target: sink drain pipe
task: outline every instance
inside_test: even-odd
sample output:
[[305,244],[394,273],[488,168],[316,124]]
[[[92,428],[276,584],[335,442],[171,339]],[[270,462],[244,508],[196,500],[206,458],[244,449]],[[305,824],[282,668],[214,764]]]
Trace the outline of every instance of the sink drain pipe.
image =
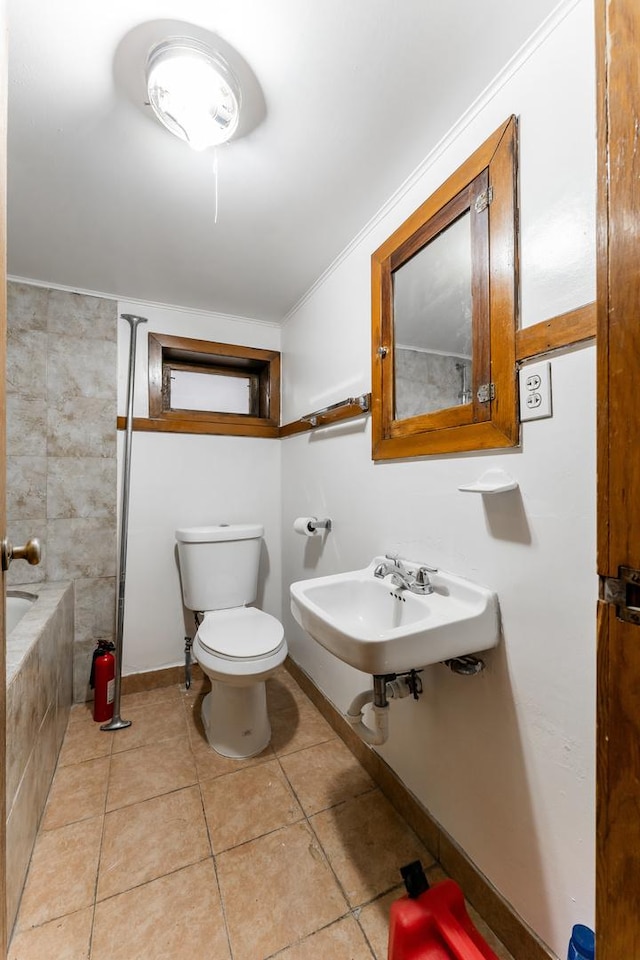
[[[415,671],[401,675],[393,674],[373,676],[373,689],[361,692],[354,698],[345,715],[346,719],[365,742],[371,745],[381,745],[387,741],[389,733],[389,699],[398,699],[413,695],[416,700],[422,688]],[[363,721],[363,710],[371,703],[370,717],[373,722],[373,728]]]

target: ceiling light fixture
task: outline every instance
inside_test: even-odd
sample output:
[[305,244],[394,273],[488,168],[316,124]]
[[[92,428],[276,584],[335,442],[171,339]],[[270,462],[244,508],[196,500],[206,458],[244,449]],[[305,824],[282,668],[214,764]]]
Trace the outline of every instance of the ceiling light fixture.
[[149,102],[161,123],[175,135],[185,141],[195,150],[202,150],[222,144],[232,137],[238,128],[241,100],[240,87],[232,71],[223,57],[201,41],[184,37],[175,37],[160,42],[151,49],[147,59],[146,74]]

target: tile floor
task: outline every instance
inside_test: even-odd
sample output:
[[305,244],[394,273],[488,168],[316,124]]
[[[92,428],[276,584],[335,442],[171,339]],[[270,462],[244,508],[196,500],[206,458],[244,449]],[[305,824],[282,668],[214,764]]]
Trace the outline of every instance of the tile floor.
[[[398,867],[419,857],[434,880],[442,874],[430,855],[284,669],[268,685],[273,742],[259,757],[235,762],[216,755],[205,741],[198,715],[203,689],[169,687],[122,697],[122,716],[134,722],[129,729],[109,734],[101,732],[85,706],[74,707],[34,850],[8,960],[194,960],[386,960],[389,904],[401,894]],[[500,958],[511,958],[478,917],[474,918]]]

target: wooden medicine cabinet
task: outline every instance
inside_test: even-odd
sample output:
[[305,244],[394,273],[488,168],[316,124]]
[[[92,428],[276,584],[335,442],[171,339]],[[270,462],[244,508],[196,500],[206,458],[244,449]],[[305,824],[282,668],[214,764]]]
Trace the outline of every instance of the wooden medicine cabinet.
[[374,252],[372,259],[372,455],[374,460],[400,458],[514,446],[518,441],[515,347],[517,292],[516,118],[510,118]]

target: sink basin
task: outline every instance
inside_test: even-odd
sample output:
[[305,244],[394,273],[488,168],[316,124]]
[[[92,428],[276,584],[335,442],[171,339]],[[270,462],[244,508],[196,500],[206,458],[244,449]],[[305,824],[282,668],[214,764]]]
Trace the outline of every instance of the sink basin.
[[[364,569],[296,582],[290,586],[291,610],[296,620],[314,639],[338,658],[363,672],[375,675],[404,672],[430,664],[488,649],[496,645],[499,638],[497,595],[488,589],[443,571],[431,574],[434,593],[419,595],[393,585],[390,576],[380,579],[374,576],[374,568],[385,559],[378,556]],[[405,561],[406,568],[414,571],[422,564]]]

